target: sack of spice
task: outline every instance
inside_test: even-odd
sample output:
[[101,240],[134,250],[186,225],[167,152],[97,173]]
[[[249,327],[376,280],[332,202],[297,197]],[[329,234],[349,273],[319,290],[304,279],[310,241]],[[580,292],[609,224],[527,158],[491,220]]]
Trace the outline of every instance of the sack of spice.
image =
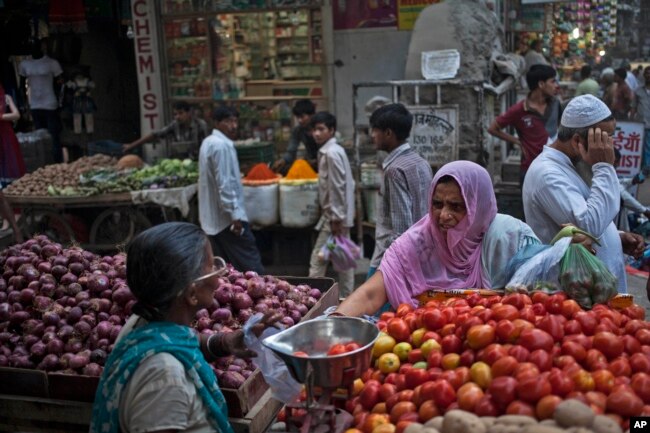
[[284,179],[291,180],[318,180],[318,175],[307,161],[303,159],[297,159],[292,165]]
[[278,208],[279,196],[279,191],[278,182],[281,176],[273,172],[266,163],[258,163],[250,169],[247,175],[242,179],[244,198],[244,205],[250,224],[254,227],[263,227],[277,224],[279,220],[279,212]]

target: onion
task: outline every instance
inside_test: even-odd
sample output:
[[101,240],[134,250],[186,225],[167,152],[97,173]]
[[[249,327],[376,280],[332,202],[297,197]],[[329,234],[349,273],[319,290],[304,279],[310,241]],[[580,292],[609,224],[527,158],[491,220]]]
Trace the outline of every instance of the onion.
[[277,300],[281,301],[281,302],[285,300],[287,296],[287,292],[283,290],[278,290],[275,292],[275,296],[279,299]]
[[302,304],[298,304],[296,307],[296,310],[300,312],[301,316],[303,316],[308,313],[308,308],[306,305]]
[[80,293],[83,289],[81,285],[77,282],[73,283],[68,284],[65,290],[66,294],[70,296],[74,296],[78,293]]
[[106,361],[107,355],[106,351],[101,349],[96,349],[91,352],[91,354],[89,358],[90,362],[96,363],[100,365],[104,365],[105,361]]
[[233,371],[226,371],[220,379],[220,383],[224,388],[228,388],[237,389],[242,386],[246,379],[240,373]]
[[96,363],[90,363],[84,367],[83,370],[83,374],[89,376],[93,376],[97,377],[101,376],[103,369],[101,366]]
[[122,326],[120,325],[115,325],[111,330],[111,332],[109,336],[109,340],[112,342],[115,342],[122,328]]
[[249,295],[252,299],[258,299],[263,297],[266,295],[265,286],[264,282],[256,277],[256,278],[249,280],[247,286],[247,291]]
[[217,288],[214,294],[215,299],[222,305],[229,304],[233,298],[233,294],[231,289],[231,285],[223,285]]
[[40,273],[33,265],[29,264],[23,264],[17,271],[19,275],[24,277],[27,282],[35,281],[39,279]]
[[210,329],[212,325],[212,320],[208,317],[201,317],[196,321],[195,328],[201,331],[205,329]]
[[65,266],[59,265],[53,265],[52,268],[51,273],[55,278],[59,279],[64,275],[66,274],[68,270]]
[[18,355],[14,354],[9,357],[9,365],[16,368],[22,368],[33,369],[36,365],[31,361],[27,355]]
[[98,312],[104,312],[108,313],[111,309],[112,303],[109,299],[99,298],[93,298],[95,299],[90,299],[90,308],[95,311]]
[[10,319],[11,311],[10,304],[5,302],[0,304],[0,322],[4,322]]
[[302,303],[306,305],[308,308],[312,308],[317,302],[318,301],[314,298],[310,296],[306,296],[308,297],[303,298]]
[[117,289],[112,289],[114,290],[112,293],[111,298],[113,302],[121,306],[125,306],[128,302],[134,298],[128,287],[122,286]]
[[37,369],[48,371],[58,370],[60,367],[59,357],[55,354],[47,354],[43,359],[37,367]]
[[88,363],[89,362],[89,358],[90,357],[78,354],[73,356],[68,359],[68,364],[69,368],[73,369],[77,369],[85,367]]
[[229,323],[232,319],[232,313],[229,309],[225,308],[219,308],[214,311],[211,316],[212,320],[224,323]]
[[198,319],[205,318],[209,318],[210,315],[207,309],[202,309],[198,311],[195,316]]
[[100,322],[104,321],[108,321],[110,314],[105,312],[101,312],[97,313],[97,320]]
[[244,293],[237,293],[233,296],[232,305],[235,310],[239,310],[251,308],[253,306],[253,302],[251,298],[248,294]]
[[252,315],[252,310],[249,308],[248,308],[240,310],[237,314],[237,320],[242,324],[246,323],[249,320]]
[[30,348],[30,353],[33,357],[37,359],[41,359],[43,357],[47,354],[47,349],[46,344],[41,341],[36,341]]
[[74,325],[74,329],[76,334],[83,338],[89,336],[92,330],[92,329],[91,325],[87,322],[83,321],[79,321]]
[[312,297],[318,300],[320,298],[322,294],[320,290],[316,289],[311,289],[308,294]]
[[16,326],[20,325],[25,321],[31,317],[31,316],[28,312],[24,311],[13,311],[15,312],[11,313],[9,319],[10,325]]
[[42,337],[45,331],[46,326],[43,322],[35,319],[29,319],[22,323],[23,334],[28,335],[34,335],[40,337]]
[[39,337],[35,335],[25,335],[23,338],[23,342],[24,346],[28,349],[30,349],[33,344],[40,341]]
[[49,259],[53,266],[60,266],[67,267],[69,262],[68,257],[62,255],[58,255]]
[[83,344],[81,340],[77,338],[73,337],[72,337],[65,343],[64,350],[67,353],[74,354],[82,350],[83,346]]
[[292,289],[291,288],[287,294],[287,299],[296,302],[300,302],[302,295],[300,291],[295,288]]
[[294,310],[289,310],[289,314],[288,317],[290,317],[294,323],[298,323],[301,319],[302,317],[301,313],[296,309],[292,309]]
[[72,283],[76,283],[77,281],[77,277],[75,274],[71,273],[68,272],[60,277],[60,283],[64,285],[68,285]]
[[47,343],[47,349],[48,353],[57,355],[61,355],[63,353],[64,349],[64,344],[60,339],[56,338],[53,339]]
[[255,305],[254,309],[256,312],[265,313],[269,311],[269,307],[267,304],[263,303],[259,303]]
[[94,273],[88,279],[88,285],[87,283],[88,288],[91,293],[100,293],[105,290],[110,288],[110,282],[107,276],[103,274],[99,273],[100,274]]
[[34,299],[33,303],[34,309],[40,312],[46,311],[46,310],[50,308],[54,301],[50,298],[45,296],[36,296]]
[[73,326],[66,324],[61,326],[57,332],[57,336],[63,341],[65,342],[69,340],[74,334],[74,330]]
[[88,311],[86,315],[85,313],[80,319],[80,321],[83,321],[87,323],[93,328],[96,326],[96,319],[94,315],[88,314]]
[[123,318],[117,315],[111,315],[108,319],[108,321],[112,323],[114,325],[121,325],[123,322]]
[[54,325],[58,325],[61,319],[59,315],[56,312],[52,311],[47,311],[42,315],[43,324],[46,326]]
[[279,322],[287,327],[290,327],[294,325],[295,324],[294,320],[290,317],[288,316],[284,316]]
[[55,256],[59,253],[59,250],[55,245],[51,244],[45,244],[41,249],[41,256],[46,259]]
[[51,271],[52,266],[50,262],[45,261],[41,261],[37,266],[37,270],[42,273],[47,273],[48,275]]
[[111,322],[106,321],[102,321],[98,323],[98,324],[95,328],[95,330],[99,338],[109,338],[113,325]]
[[85,271],[84,265],[83,264],[78,262],[73,262],[75,263],[70,263],[68,267],[69,272],[75,275],[75,276],[79,276],[81,274]]
[[83,314],[83,313],[82,309],[78,306],[76,307],[72,307],[68,312],[67,317],[66,315],[66,320],[68,324],[73,325],[79,321]]
[[12,287],[16,290],[20,290],[26,287],[27,283],[24,276],[19,275],[15,275],[8,279],[9,286],[14,286]]

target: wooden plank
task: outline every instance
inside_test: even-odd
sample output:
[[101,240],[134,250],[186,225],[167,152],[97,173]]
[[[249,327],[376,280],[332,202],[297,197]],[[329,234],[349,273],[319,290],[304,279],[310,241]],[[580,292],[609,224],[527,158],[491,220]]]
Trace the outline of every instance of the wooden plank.
[[74,205],[103,205],[108,204],[115,205],[121,203],[127,204],[132,202],[130,193],[119,193],[115,194],[103,194],[91,196],[26,196],[4,195],[11,205],[30,205],[34,206],[43,205],[53,206]]
[[17,431],[26,432],[75,432],[88,431],[92,414],[92,404],[63,400],[57,400],[0,394],[0,431],[13,432]]
[[0,394],[22,395],[32,397],[48,397],[48,379],[46,373],[40,370],[32,370],[8,367],[0,367]]
[[273,421],[282,407],[283,403],[273,398],[270,388],[251,409],[244,418],[228,418],[231,424],[235,433],[262,433],[266,431]]

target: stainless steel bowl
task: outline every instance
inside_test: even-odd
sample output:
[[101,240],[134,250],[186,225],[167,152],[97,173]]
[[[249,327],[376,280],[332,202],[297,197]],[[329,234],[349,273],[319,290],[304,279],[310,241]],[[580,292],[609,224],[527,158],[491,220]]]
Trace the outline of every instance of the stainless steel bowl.
[[[374,324],[359,318],[343,317],[321,318],[300,323],[290,328],[263,340],[262,344],[272,350],[285,361],[293,377],[300,383],[306,383],[309,377],[313,385],[328,388],[343,387],[349,385],[357,378],[370,366],[372,348],[379,335],[379,330]],[[352,342],[358,343],[361,347],[354,351],[338,355],[328,356],[327,351],[335,344]],[[304,357],[293,355],[299,351],[306,352],[310,356]]]

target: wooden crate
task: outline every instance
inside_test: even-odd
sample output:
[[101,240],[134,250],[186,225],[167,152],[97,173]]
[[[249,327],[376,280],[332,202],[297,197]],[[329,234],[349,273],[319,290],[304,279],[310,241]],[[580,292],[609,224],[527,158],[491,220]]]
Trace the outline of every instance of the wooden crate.
[[[46,373],[42,371],[0,367],[0,432],[7,431],[42,432],[67,431],[71,432],[88,430],[94,397],[99,378],[95,377]],[[221,388],[228,405],[230,417],[236,432],[262,433],[258,428],[268,420],[266,428],[283,404],[271,398],[271,393],[258,368],[239,389]],[[279,277],[294,285],[305,284],[320,290],[323,294],[316,304],[301,320],[307,320],[319,316],[329,307],[338,303],[339,288],[332,278]],[[271,417],[269,411],[273,412]]]

